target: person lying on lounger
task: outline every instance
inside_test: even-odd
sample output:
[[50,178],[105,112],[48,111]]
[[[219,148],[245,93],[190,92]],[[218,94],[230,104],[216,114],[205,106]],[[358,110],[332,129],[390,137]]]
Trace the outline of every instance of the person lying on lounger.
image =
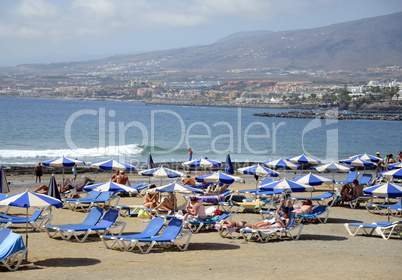
[[91,179],[87,177],[84,177],[83,181],[81,182],[74,181],[74,182],[67,178],[64,183],[64,187],[61,187],[61,183],[59,181],[57,184],[59,187],[59,191],[60,193],[64,193],[69,190],[74,188],[78,191],[82,190],[82,189]]
[[227,221],[225,220],[221,221],[220,226],[221,224],[221,231],[222,229],[223,231],[222,226],[226,226],[228,228],[243,228],[248,227],[254,229],[262,229],[281,228],[285,228],[289,225],[290,221],[289,216],[289,210],[287,207],[283,208],[281,212],[283,216],[275,215],[274,220],[265,220],[254,224],[248,223],[245,221],[238,222],[234,221]]
[[302,204],[298,204],[292,205],[292,202],[289,200],[286,201],[286,206],[285,204],[285,200],[283,199],[282,198],[278,207],[277,214],[285,207],[287,207],[291,212],[295,212],[297,214],[304,215],[313,213],[312,204],[312,203],[311,199],[306,199]]

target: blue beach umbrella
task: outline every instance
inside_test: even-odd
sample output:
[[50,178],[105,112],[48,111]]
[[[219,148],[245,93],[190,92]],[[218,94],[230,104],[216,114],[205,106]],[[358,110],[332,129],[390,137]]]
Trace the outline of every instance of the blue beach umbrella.
[[342,172],[346,173],[352,171],[356,169],[354,167],[342,165],[334,162],[332,162],[330,163],[314,167],[312,168],[315,170],[319,172],[329,172],[333,173]]
[[[158,187],[154,189],[154,191],[172,193],[176,193],[189,194],[196,193],[200,194],[204,194],[204,192],[198,189],[187,186],[182,185],[174,182],[170,183],[170,184]],[[174,203],[174,214],[176,211],[176,203]]]
[[294,163],[301,164],[303,168],[303,165],[308,164],[314,165],[322,163],[321,162],[321,161],[307,156],[303,154],[301,155],[287,158],[287,160]]
[[357,155],[355,155],[349,158],[352,158],[350,159],[355,158],[359,158],[365,161],[369,161],[372,162],[377,163],[381,161],[382,163],[383,159],[372,155],[370,155],[366,153],[363,154]]
[[169,178],[175,178],[182,177],[186,174],[180,172],[163,167],[163,164],[161,167],[157,168],[150,169],[142,171],[139,172],[139,175],[146,176],[148,176],[156,178],[160,178],[162,184],[162,179]]
[[279,175],[278,173],[266,167],[262,166],[259,164],[257,165],[251,166],[238,169],[239,172],[243,174],[252,175],[254,175],[256,179],[256,190],[255,194],[257,197],[258,181],[258,176],[263,177],[267,177],[269,176],[274,177],[278,177]]
[[270,161],[263,162],[264,165],[270,168],[275,169],[291,169],[295,170],[296,169],[300,169],[300,165],[296,164],[282,158],[279,159]]
[[230,155],[229,152],[226,157],[225,172],[227,174],[232,175],[234,174],[234,170]]
[[400,168],[402,168],[402,162],[400,162],[398,163],[392,164],[388,166],[389,169]]
[[134,171],[135,169],[135,167],[131,165],[125,163],[119,162],[113,159],[109,160],[96,162],[92,162],[91,165],[92,167],[101,169],[102,170],[110,170],[114,169],[115,170],[119,170],[123,171],[125,170]]
[[49,196],[55,198],[59,200],[61,200],[61,198],[58,186],[57,185],[56,180],[54,176],[54,174],[52,174],[49,182],[47,194]]
[[182,163],[183,166],[193,168],[200,167],[204,168],[215,167],[220,167],[222,163],[221,162],[203,158],[202,156],[200,159],[197,159],[189,161]]
[[[28,208],[38,208],[42,209],[51,207],[52,206],[59,208],[63,206],[62,202],[55,198],[51,197],[47,195],[41,194],[25,191],[26,192],[19,193],[5,198],[0,201],[0,205],[9,206],[13,206],[17,207],[26,208],[26,247],[28,247]],[[28,252],[26,255],[26,261],[28,256]]]
[[144,184],[142,183],[134,186],[130,186],[109,181],[109,182],[102,183],[88,186],[83,187],[84,191],[88,192],[93,190],[101,192],[110,191],[117,192],[121,192],[138,193],[137,187]]
[[322,176],[310,173],[303,176],[293,179],[292,181],[297,183],[302,184],[313,186],[315,186],[325,184],[333,184],[335,183],[334,179],[332,179]]
[[46,166],[61,167],[63,168],[62,170],[63,174],[63,186],[64,186],[64,167],[72,167],[76,165],[77,166],[81,166],[85,165],[85,162],[80,160],[68,158],[67,158],[63,156],[60,158],[58,158],[43,162],[42,164]]
[[[402,197],[402,186],[397,184],[393,184],[388,182],[386,183],[369,187],[363,190],[363,192],[370,195],[387,197],[388,198],[395,198]],[[388,201],[388,222],[389,220],[389,199],[387,199]]]
[[396,169],[394,169],[389,171],[385,171],[380,173],[380,176],[387,177],[391,177],[395,178],[402,179],[402,169],[400,168]]
[[4,172],[4,168],[1,164],[0,167],[0,193],[6,193],[10,192],[8,184],[5,173]]
[[217,172],[215,173],[202,176],[195,177],[195,179],[199,182],[213,182],[223,184],[231,184],[235,182],[245,183],[244,182],[244,181],[241,177],[235,176],[230,175],[219,172]]
[[352,166],[369,167],[376,166],[376,164],[370,161],[366,161],[358,157],[354,157],[346,160],[342,160],[339,162],[348,164]]
[[155,163],[154,165],[153,159],[151,153],[149,153],[147,160],[147,169],[151,169],[155,168]]
[[260,186],[261,191],[272,191],[276,190],[283,189],[287,192],[298,192],[313,191],[314,189],[312,186],[304,185],[285,179],[281,179],[283,180],[277,181]]

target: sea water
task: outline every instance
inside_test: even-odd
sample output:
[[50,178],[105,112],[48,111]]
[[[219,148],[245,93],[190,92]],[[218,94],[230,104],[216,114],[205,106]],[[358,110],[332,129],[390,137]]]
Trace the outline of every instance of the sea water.
[[290,111],[285,109],[214,107],[178,106],[164,105],[147,105],[143,103],[52,99],[7,98],[0,97],[0,164],[11,165],[29,165],[63,156],[83,160],[89,163],[113,158],[128,163],[145,163],[150,152],[155,162],[188,161],[188,147],[194,151],[193,158],[205,157],[224,162],[228,152],[233,161],[246,162],[260,162],[305,154],[325,162],[335,161],[366,152],[370,154],[380,152],[382,156],[402,150],[401,123],[394,121],[354,120],[337,120],[270,118],[253,116],[253,114],[266,112],[275,113]]

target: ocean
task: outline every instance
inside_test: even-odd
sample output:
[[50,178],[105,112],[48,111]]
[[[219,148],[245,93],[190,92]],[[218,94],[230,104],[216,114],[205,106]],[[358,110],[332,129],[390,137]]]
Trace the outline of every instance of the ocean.
[[[260,162],[305,154],[325,162],[335,161],[366,152],[373,155],[379,151],[382,156],[402,150],[401,123],[396,121],[339,120],[273,118],[257,117],[252,114],[265,112],[276,113],[289,111],[284,109],[182,106],[160,105],[147,105],[143,103],[96,101],[16,98],[0,97],[0,165],[29,165],[63,156],[83,160],[88,164],[94,162],[113,158],[134,165],[146,162],[148,154],[152,154],[154,162],[180,162],[188,160],[187,150],[190,146],[194,152],[193,158],[205,157],[224,162],[227,154],[230,153],[232,161],[245,162]],[[143,150],[140,145],[146,145]]]

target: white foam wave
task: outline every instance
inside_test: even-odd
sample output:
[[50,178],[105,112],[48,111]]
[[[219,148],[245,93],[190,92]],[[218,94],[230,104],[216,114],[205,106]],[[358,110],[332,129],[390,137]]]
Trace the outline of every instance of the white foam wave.
[[71,149],[59,149],[37,150],[18,150],[14,149],[10,150],[0,150],[0,158],[5,158],[9,159],[22,158],[20,159],[29,158],[52,158],[64,156],[67,157],[73,157],[73,158],[85,156],[97,157],[108,156],[122,156],[139,155],[143,151],[138,144],[128,144],[130,145],[118,146],[113,146],[90,148],[81,148],[73,150]]

